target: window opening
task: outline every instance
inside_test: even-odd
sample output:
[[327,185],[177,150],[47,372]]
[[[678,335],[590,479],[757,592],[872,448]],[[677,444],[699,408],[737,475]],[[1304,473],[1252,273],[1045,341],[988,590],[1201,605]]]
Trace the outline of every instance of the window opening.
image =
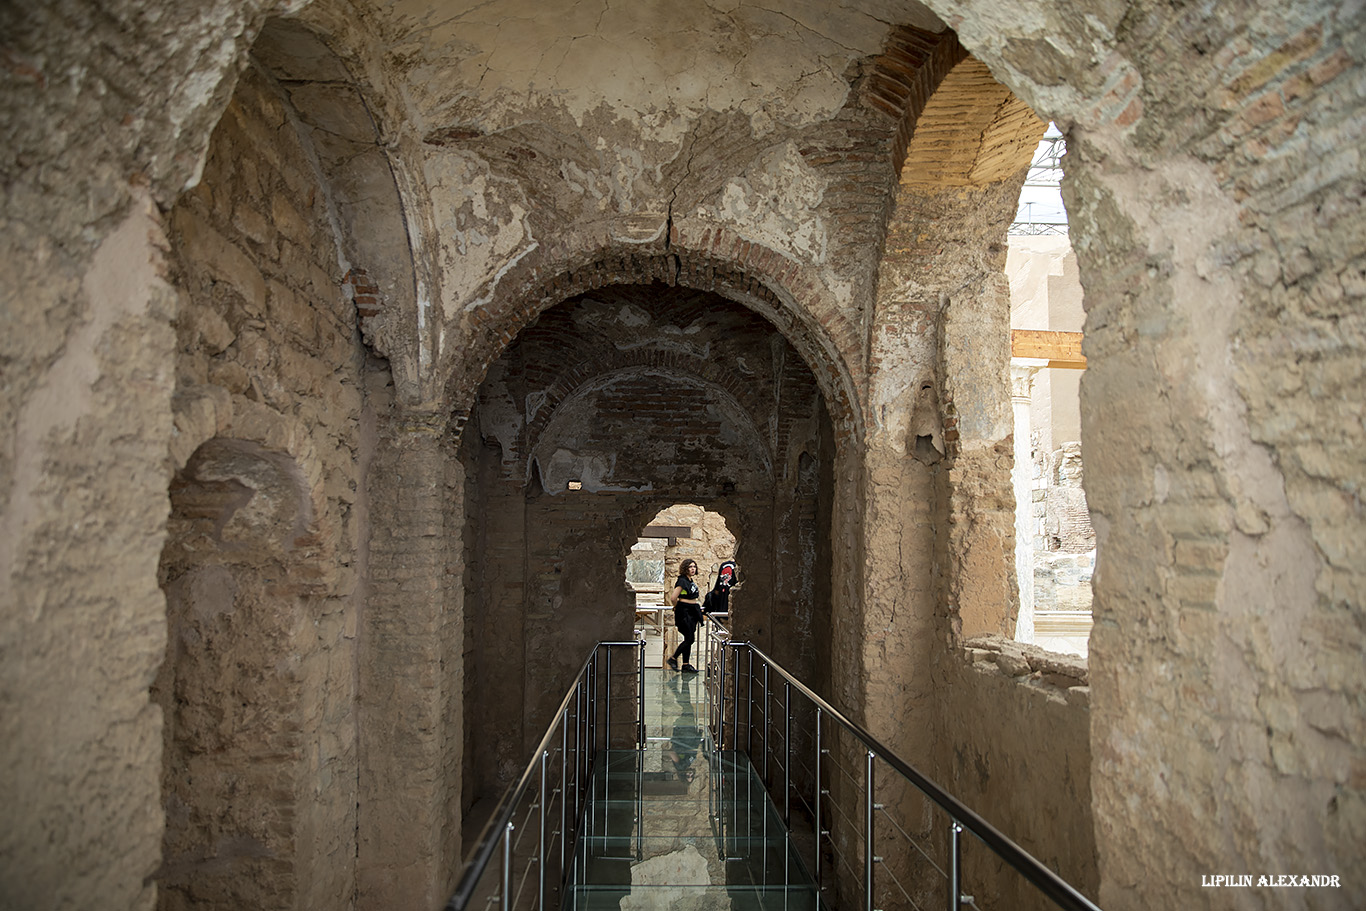
[[1015,639],[1054,651],[1086,656],[1091,624],[1091,582],[1095,558],[1095,539],[1082,489],[1079,384],[1086,360],[1079,354],[1084,315],[1077,263],[1068,238],[1067,215],[1060,191],[1065,140],[1052,122],[1035,152],[1020,198],[1016,219],[1010,228],[1006,271],[1010,281],[1012,345],[1011,378],[1015,426],[1016,566],[1020,603]]

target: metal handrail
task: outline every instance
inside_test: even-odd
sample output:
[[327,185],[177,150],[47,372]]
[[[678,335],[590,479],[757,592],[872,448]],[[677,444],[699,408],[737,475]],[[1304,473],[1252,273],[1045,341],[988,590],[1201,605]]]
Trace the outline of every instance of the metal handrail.
[[[744,647],[763,662],[766,674],[771,667],[789,687],[794,688],[813,703],[817,711],[817,751],[820,747],[819,718],[828,715],[862,742],[867,752],[867,764],[871,771],[873,757],[880,759],[943,810],[951,818],[951,887],[955,896],[959,892],[953,881],[961,871],[961,864],[957,863],[959,831],[966,829],[1046,896],[1065,911],[1100,911],[1099,907],[984,819],[882,743],[863,727],[849,718],[795,677],[753,643],[735,641],[728,630],[718,624],[711,632],[721,648],[720,671],[716,681],[719,690],[717,747],[723,744],[725,721],[725,645],[735,652]],[[738,750],[739,661],[737,656],[733,673],[735,678],[733,735]],[[866,863],[871,865],[873,851],[865,851]],[[751,687],[753,683],[752,664],[749,673]],[[770,689],[765,684],[765,702]],[[870,772],[868,795],[872,793]],[[790,745],[790,734],[784,739]]]
[[[643,675],[645,640],[638,634],[633,641],[604,641],[597,644],[587,658],[552,717],[552,722],[532,753],[532,758],[517,781],[505,791],[488,822],[484,826],[456,890],[445,905],[446,911],[464,911],[478,888],[500,844],[504,847],[503,909],[509,907],[507,873],[513,817],[517,807],[536,777],[541,780],[541,802],[545,801],[544,765],[557,730],[563,724],[567,732],[567,720],[570,703],[581,698],[586,686],[591,692],[594,713],[597,701],[595,671],[599,651],[616,647],[633,647],[639,649],[639,676],[637,749],[644,749],[644,706]],[[596,755],[597,733],[594,727],[587,737],[590,753]],[[545,847],[543,833],[537,862],[541,871],[545,869]],[[583,782],[586,787],[595,755],[589,756]],[[606,696],[608,708],[607,718],[610,725],[610,675]],[[544,892],[542,888],[537,908],[544,907]],[[585,757],[577,756],[575,762],[581,768]],[[576,730],[576,753],[582,742]],[[609,745],[611,735],[609,727],[607,735]],[[575,725],[579,726],[580,718],[576,716]],[[567,755],[561,761],[569,762]]]

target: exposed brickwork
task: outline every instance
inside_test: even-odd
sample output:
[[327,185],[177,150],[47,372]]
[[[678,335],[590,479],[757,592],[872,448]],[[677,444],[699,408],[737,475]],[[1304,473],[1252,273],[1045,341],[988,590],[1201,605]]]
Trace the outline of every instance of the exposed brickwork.
[[379,415],[375,459],[368,487],[373,506],[373,530],[370,540],[370,591],[360,629],[359,684],[367,696],[359,707],[360,742],[357,907],[381,907],[397,900],[410,907],[437,907],[447,896],[456,873],[447,863],[461,852],[459,820],[446,815],[459,809],[460,775],[451,773],[461,762],[462,736],[446,728],[446,722],[460,719],[461,672],[443,673],[445,657],[460,650],[463,631],[459,598],[448,591],[451,539],[446,533],[449,505],[462,491],[448,489],[445,419],[441,416],[389,408]]
[[380,289],[366,270],[358,267],[350,269],[343,280],[352,287],[357,314],[363,325],[365,321],[377,316],[383,311],[384,303]]
[[905,153],[905,163],[900,172],[902,185],[937,191],[947,187],[982,186],[1012,177],[1029,161],[1047,125],[1003,85],[999,84],[983,63],[969,57],[959,62],[947,73],[915,123],[915,129]]
[[[484,794],[508,781],[594,638],[622,638],[629,628],[631,602],[624,587],[625,555],[655,511],[675,503],[698,503],[723,513],[740,543],[740,559],[754,570],[746,605],[747,631],[800,667],[814,668],[814,641],[806,632],[829,622],[813,602],[817,578],[826,573],[809,523],[818,514],[816,472],[831,456],[821,438],[820,394],[814,376],[790,344],[763,318],[712,293],[659,284],[603,287],[545,311],[492,366],[461,442],[467,472],[479,482],[468,489],[467,511],[471,517],[470,616],[472,634],[484,645],[474,659],[468,713],[480,719],[481,733],[470,757],[465,779]],[[486,705],[477,695],[496,685],[524,714]],[[566,479],[580,480],[583,490],[566,491]]]
[[944,77],[968,55],[952,32],[936,34],[909,27],[899,27],[890,32],[884,53],[873,61],[873,70],[863,93],[863,102],[895,119],[898,124],[892,149],[893,167],[898,176],[902,174],[912,135],[919,127],[922,113]]

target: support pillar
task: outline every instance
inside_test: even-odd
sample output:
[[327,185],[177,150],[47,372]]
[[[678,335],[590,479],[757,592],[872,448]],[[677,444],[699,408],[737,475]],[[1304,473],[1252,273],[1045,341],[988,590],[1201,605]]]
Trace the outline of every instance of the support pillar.
[[374,460],[367,479],[373,510],[370,550],[369,594],[361,617],[359,738],[360,778],[357,909],[440,907],[454,874],[450,858],[459,856],[460,821],[446,818],[459,803],[461,673],[452,674],[447,666],[460,655],[462,607],[459,590],[445,590],[449,546],[459,547],[459,528],[445,528],[448,499],[444,415],[408,411],[396,405],[388,415],[379,416]]

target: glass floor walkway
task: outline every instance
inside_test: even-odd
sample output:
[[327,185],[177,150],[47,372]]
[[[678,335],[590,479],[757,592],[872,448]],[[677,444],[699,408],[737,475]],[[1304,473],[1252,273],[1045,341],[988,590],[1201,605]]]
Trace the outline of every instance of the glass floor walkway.
[[700,674],[646,668],[645,675],[646,750],[614,750],[600,755],[564,906],[571,909],[671,909],[683,911],[707,909],[817,911],[819,904],[811,876],[793,849],[780,815],[744,753],[714,751],[704,736],[705,690]]

